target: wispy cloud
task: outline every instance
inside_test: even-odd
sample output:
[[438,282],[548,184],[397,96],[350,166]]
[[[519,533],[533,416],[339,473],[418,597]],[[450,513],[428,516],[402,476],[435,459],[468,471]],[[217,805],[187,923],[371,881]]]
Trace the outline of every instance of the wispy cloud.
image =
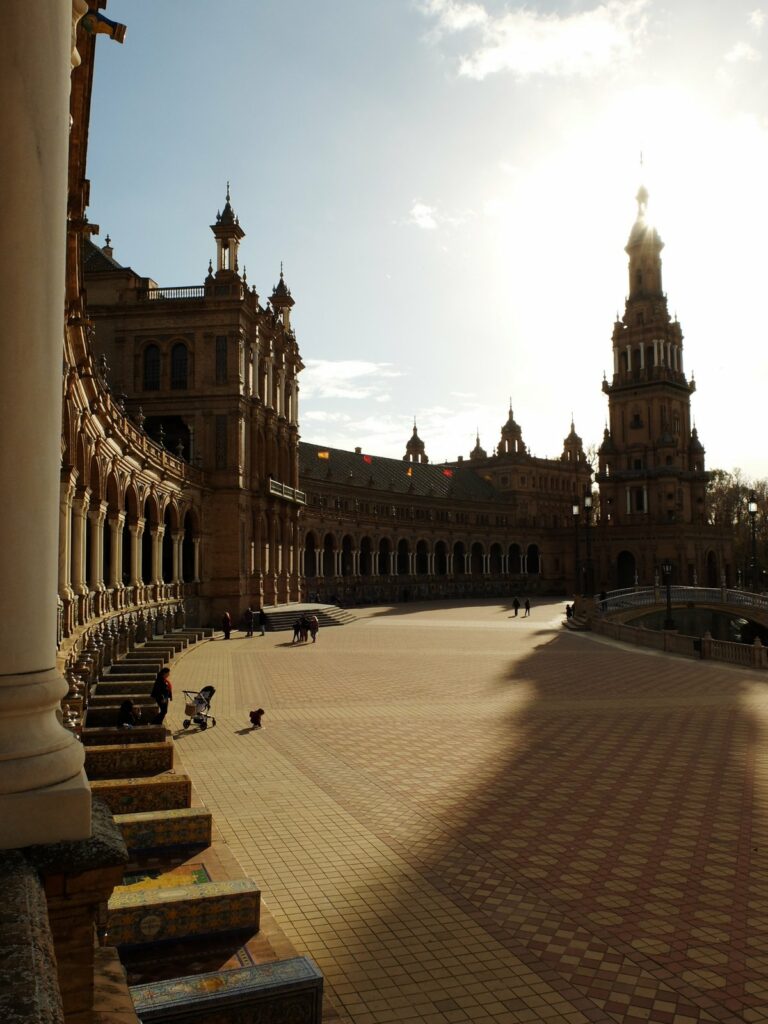
[[760,52],[749,44],[744,42],[737,42],[724,56],[724,60],[730,63],[751,62],[757,62],[762,59]]
[[438,225],[436,208],[419,201],[414,201],[409,214],[408,222],[424,230],[435,230]]
[[567,76],[591,76],[624,64],[638,51],[645,27],[645,13],[650,0],[609,0],[589,10],[570,15],[544,14],[523,7],[493,16],[481,4],[449,0],[426,0],[423,8],[426,14],[435,18],[440,34],[474,30],[480,34],[479,43],[472,52],[460,59],[459,74],[480,80],[492,74],[507,71],[521,78],[536,75]]
[[766,19],[765,13],[760,9],[756,9],[749,14],[748,19],[750,26],[756,30],[759,33],[762,29]]
[[305,369],[301,377],[301,391],[303,399],[312,399],[345,398],[355,400],[377,398],[381,392],[383,382],[402,374],[390,364],[351,360],[307,360]]

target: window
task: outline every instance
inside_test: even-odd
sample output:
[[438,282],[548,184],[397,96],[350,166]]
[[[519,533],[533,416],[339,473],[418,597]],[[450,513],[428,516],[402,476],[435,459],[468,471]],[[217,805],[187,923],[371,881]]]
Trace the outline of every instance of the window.
[[160,351],[157,345],[148,345],[144,351],[143,364],[143,386],[144,390],[160,390]]
[[227,381],[227,336],[217,336],[215,344],[215,378],[216,384],[225,384]]
[[188,387],[188,351],[186,345],[182,343],[178,343],[173,346],[171,353],[171,388],[183,390]]
[[215,466],[217,470],[227,468],[227,415],[216,415],[215,420]]

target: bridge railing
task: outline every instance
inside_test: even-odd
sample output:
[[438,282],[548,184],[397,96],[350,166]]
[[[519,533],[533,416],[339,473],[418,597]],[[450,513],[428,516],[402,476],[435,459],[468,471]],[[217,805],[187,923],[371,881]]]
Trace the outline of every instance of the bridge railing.
[[[738,589],[721,587],[700,587],[675,585],[670,588],[671,602],[677,604],[702,604],[715,603],[747,608],[755,608],[768,611],[768,596]],[[666,598],[666,588],[661,585],[656,587],[641,587],[616,590],[608,592],[601,604],[603,613],[609,614],[626,609],[663,603]]]

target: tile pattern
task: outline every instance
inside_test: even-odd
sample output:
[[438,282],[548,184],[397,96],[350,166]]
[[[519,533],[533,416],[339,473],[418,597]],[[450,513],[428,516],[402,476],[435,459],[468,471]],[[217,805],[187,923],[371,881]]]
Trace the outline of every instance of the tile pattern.
[[[178,752],[244,869],[262,884],[269,906],[293,943],[318,961],[341,1020],[364,1024],[393,1021],[647,1021],[667,1024],[768,1021],[768,933],[764,914],[768,871],[765,859],[768,706],[764,680],[749,671],[687,661],[560,631],[560,608],[535,608],[531,619],[509,621],[507,608],[488,602],[465,608],[370,610],[356,624],[324,633],[315,646],[292,648],[279,637],[208,644],[176,669],[177,683],[189,688],[215,681],[218,729],[178,744]],[[266,707],[263,731],[247,730],[247,709]]]
[[209,811],[201,808],[183,808],[181,809],[116,816],[116,821],[130,852],[168,847],[196,845],[206,846],[211,842],[212,816]]
[[113,814],[124,814],[190,807],[191,798],[191,780],[187,774],[176,772],[170,772],[163,775],[145,778],[96,780],[91,782],[92,792],[106,803]]

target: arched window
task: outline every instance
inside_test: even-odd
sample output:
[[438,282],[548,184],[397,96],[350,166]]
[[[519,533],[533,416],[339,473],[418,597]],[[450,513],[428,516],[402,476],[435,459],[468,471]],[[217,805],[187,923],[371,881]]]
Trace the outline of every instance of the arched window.
[[171,353],[171,389],[186,389],[188,386],[188,351],[186,345],[182,343],[178,343],[173,346]]
[[160,352],[159,347],[153,344],[147,346],[144,351],[143,364],[143,386],[144,390],[160,390]]

